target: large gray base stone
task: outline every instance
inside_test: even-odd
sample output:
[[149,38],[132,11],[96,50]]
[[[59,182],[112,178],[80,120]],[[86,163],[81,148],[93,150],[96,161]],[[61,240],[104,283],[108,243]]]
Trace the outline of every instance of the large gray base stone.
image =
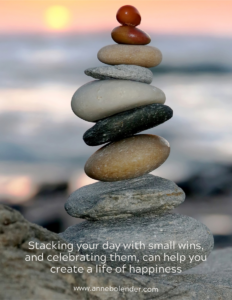
[[[94,254],[106,256],[106,264],[114,268],[121,267],[126,263],[128,272],[132,270],[138,273],[148,275],[149,273],[144,273],[142,267],[162,267],[161,269],[152,271],[151,275],[168,272],[166,268],[172,268],[171,273],[178,273],[179,269],[183,271],[193,267],[201,263],[201,260],[195,260],[191,261],[190,257],[198,255],[204,259],[211,253],[214,243],[213,236],[207,227],[193,218],[182,215],[174,214],[164,214],[156,218],[152,216],[137,217],[125,219],[114,219],[102,221],[86,221],[75,225],[68,228],[61,236],[65,240],[70,243],[77,244],[87,243],[88,244],[99,244],[98,248],[94,250]],[[118,260],[114,261],[110,260],[110,254],[114,257],[115,253],[120,256],[126,255],[126,260]],[[195,249],[195,246],[187,247],[180,249],[177,244],[186,244],[191,245],[201,244],[202,249]],[[170,257],[174,254],[177,258],[183,255],[187,258],[181,262],[178,259],[168,260],[167,255]],[[108,247],[104,248],[104,244],[108,242],[110,245],[114,244],[121,245],[117,251],[113,248]],[[80,253],[92,255],[93,249],[82,249]],[[175,249],[167,249],[169,242],[174,240],[176,245]],[[167,245],[163,250],[160,246],[151,248],[150,244]],[[123,245],[130,244],[135,246],[125,250]],[[130,264],[133,268],[131,270]]]
[[[35,240],[43,242],[50,241],[59,241],[64,242],[58,235],[48,231],[41,227],[26,221],[21,214],[6,206],[0,205],[0,249],[1,253],[0,262],[0,299],[5,300],[74,300],[78,299],[95,300],[149,300],[153,299],[162,300],[232,300],[232,248],[215,251],[209,256],[208,261],[180,275],[168,276],[159,276],[153,277],[128,274],[126,275],[108,274],[51,274],[50,269],[51,265],[46,262],[25,262],[25,255],[29,254],[26,245],[28,241]],[[134,286],[142,289],[151,287],[157,287],[159,291],[155,293],[109,292],[78,291],[74,292],[73,286],[82,287],[90,287],[94,286],[105,287],[113,286],[114,287],[130,287]],[[59,267],[76,265],[86,267],[91,265],[88,263],[61,263],[57,262],[52,265],[61,266]],[[51,254],[51,251],[45,250],[45,254]],[[53,254],[59,254],[59,251],[54,251]],[[40,254],[39,250],[33,254]]]

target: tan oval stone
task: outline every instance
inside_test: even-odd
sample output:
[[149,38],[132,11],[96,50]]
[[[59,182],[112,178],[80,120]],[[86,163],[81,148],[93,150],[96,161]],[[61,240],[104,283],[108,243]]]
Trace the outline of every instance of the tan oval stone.
[[135,65],[148,68],[153,67],[159,65],[162,60],[162,55],[161,51],[157,48],[151,46],[137,45],[119,45],[109,45],[104,47],[100,49],[97,56],[100,61],[106,64],[113,65],[126,64],[131,65]]
[[109,144],[96,151],[88,160],[85,165],[85,171],[88,176],[94,179],[102,181],[119,181],[138,177],[150,172],[159,167],[168,158],[170,151],[170,145],[164,138],[155,135],[141,134],[117,141]]

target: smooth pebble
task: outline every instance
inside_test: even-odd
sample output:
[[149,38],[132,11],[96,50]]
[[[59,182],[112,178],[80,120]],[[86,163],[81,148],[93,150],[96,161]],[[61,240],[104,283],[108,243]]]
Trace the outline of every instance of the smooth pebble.
[[149,35],[143,31],[135,27],[129,26],[119,26],[115,28],[114,28],[112,32],[111,31],[111,36],[114,41],[119,44],[142,45],[146,45],[150,43],[151,41],[151,39]]
[[170,119],[172,117],[173,113],[172,109],[168,106],[160,104],[152,104],[146,106],[138,107],[131,110],[126,111],[98,121],[95,125],[85,132],[83,138],[86,144],[90,146],[95,146],[110,142],[124,138],[148,129],[159,125]]
[[111,65],[117,65],[121,64],[136,65],[149,68],[154,67],[160,64],[162,60],[162,56],[161,51],[157,48],[151,46],[137,45],[123,45],[116,44],[106,46],[99,50],[97,57],[103,63]]
[[85,165],[85,173],[90,177],[96,180],[105,181],[119,181],[138,177],[148,173],[154,170],[164,163],[164,161],[168,158],[170,151],[170,145],[164,138],[155,135],[141,134],[108,144],[95,152],[88,160]]
[[79,117],[87,121],[93,122],[110,116],[120,112],[132,109],[136,107],[156,103],[164,104],[165,100],[165,94],[160,89],[148,84],[126,80],[95,80],[84,85],[77,90],[72,98],[71,105],[73,112]]

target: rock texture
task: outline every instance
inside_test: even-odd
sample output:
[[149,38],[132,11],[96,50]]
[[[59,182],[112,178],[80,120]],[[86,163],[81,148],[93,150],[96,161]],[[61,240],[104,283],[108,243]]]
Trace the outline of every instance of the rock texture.
[[169,143],[163,138],[155,135],[141,134],[108,144],[95,152],[87,161],[85,165],[85,173],[90,177],[97,180],[106,181],[119,181],[138,177],[150,172],[159,167],[168,158],[170,151]]
[[85,70],[85,74],[94,78],[102,80],[113,79],[130,80],[149,84],[152,82],[153,78],[153,74],[149,69],[138,66],[132,65],[117,65],[115,66],[103,66],[91,68],[89,68]]
[[65,209],[71,216],[93,220],[116,218],[124,218],[146,214],[152,213],[157,214],[163,213],[174,208],[182,203],[185,198],[184,192],[172,181],[148,174],[134,179],[115,182],[99,182],[82,187],[71,194],[65,205]]
[[[96,221],[86,221],[75,225],[68,228],[61,236],[66,241],[75,245],[81,243],[99,243],[99,248],[94,252],[99,255],[107,255],[107,264],[115,268],[130,263],[135,267],[153,267],[157,264],[165,268],[168,267],[174,268],[181,267],[182,271],[189,269],[201,263],[201,261],[194,260],[190,262],[189,255],[193,256],[199,255],[204,257],[209,255],[213,248],[214,242],[212,234],[206,226],[194,219],[187,216],[175,214],[164,214],[157,218],[150,216],[138,217],[123,219],[116,219]],[[175,250],[171,249],[166,249],[165,254],[169,256],[174,255],[186,255],[186,260],[181,262],[175,260],[170,261],[164,258],[164,249],[149,249],[148,245],[151,243],[161,244],[167,244],[171,241],[184,244],[188,241],[189,244],[201,244],[202,249],[180,249],[176,246]],[[131,257],[124,261],[109,261],[109,255],[115,255],[116,249],[103,249],[102,245],[107,242],[117,244],[126,244],[136,242],[146,244],[146,250],[142,245],[141,249],[124,249],[120,247],[116,254],[119,255],[136,255],[136,260],[131,261]],[[143,255],[153,256],[154,260],[143,260]],[[91,254],[92,249],[82,250],[82,253]],[[159,259],[155,261],[155,255],[160,255]]]
[[71,104],[73,112],[79,117],[87,121],[93,122],[133,108],[154,103],[158,103],[163,104],[165,101],[165,94],[159,89],[153,86],[147,84],[125,80],[95,80],[82,86],[77,90],[72,98]]
[[173,112],[171,108],[165,105],[159,104],[152,104],[150,105],[144,106],[120,113],[99,121],[91,128],[85,132],[83,138],[86,144],[90,146],[94,146],[99,145],[128,137],[140,132],[159,125],[172,118]]
[[0,205],[0,251],[1,255],[0,262],[0,299],[7,300],[64,300],[62,299],[71,300],[78,296],[83,299],[87,296],[85,292],[75,294],[70,286],[76,281],[82,284],[86,281],[79,275],[75,280],[74,276],[66,276],[59,274],[51,274],[50,269],[51,265],[60,266],[65,265],[64,263],[32,262],[25,262],[25,254],[41,254],[43,251],[46,254],[56,253],[57,251],[39,250],[32,252],[28,250],[28,242],[32,240],[39,242],[43,242],[58,241],[62,239],[59,236],[41,227],[26,221],[20,213],[6,206]]
[[[5,300],[73,300],[79,299],[98,300],[147,300],[151,299],[164,300],[197,300],[201,299],[220,300],[232,300],[232,248],[216,251],[210,255],[208,261],[187,272],[180,275],[170,276],[157,276],[154,278],[145,276],[126,274],[62,274],[50,274],[50,264],[46,262],[25,262],[24,257],[28,253],[26,244],[30,240],[35,239],[42,242],[49,241],[62,240],[59,236],[25,220],[22,215],[9,207],[0,205],[0,249],[1,253],[0,262],[0,299]],[[159,292],[147,293],[143,292],[133,293],[126,290],[124,293],[116,292],[73,291],[73,286],[87,287],[92,286],[107,287],[111,286],[116,287],[120,286],[125,287],[130,287],[134,286],[140,288],[158,288]],[[85,267],[91,265],[88,263],[66,263],[55,263],[56,266],[66,266],[79,265]],[[43,251],[46,255],[52,251]],[[40,253],[39,250],[34,252],[36,254]]]
[[98,55],[98,59],[103,63],[111,65],[118,65],[122,64],[135,65],[149,68],[154,67],[160,64],[162,60],[162,54],[159,49],[151,46],[135,45],[116,45],[115,44],[106,46],[99,50]]

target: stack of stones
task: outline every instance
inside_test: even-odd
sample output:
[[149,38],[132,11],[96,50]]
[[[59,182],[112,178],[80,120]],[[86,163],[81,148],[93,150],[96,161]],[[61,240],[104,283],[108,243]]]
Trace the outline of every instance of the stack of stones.
[[[108,143],[95,152],[87,161],[85,167],[86,174],[99,182],[80,188],[70,196],[65,206],[66,211],[73,217],[86,219],[86,221],[68,228],[61,236],[68,242],[76,244],[100,244],[95,251],[91,248],[81,250],[83,254],[105,255],[109,258],[110,254],[114,255],[116,250],[113,244],[131,244],[131,248],[124,250],[122,246],[117,250],[118,255],[128,255],[128,260],[124,261],[107,259],[106,264],[114,268],[130,262],[139,274],[144,267],[160,266],[174,270],[180,266],[182,271],[188,269],[200,263],[213,250],[213,238],[208,228],[194,219],[169,212],[184,201],[186,194],[173,182],[147,173],[159,167],[169,157],[170,147],[168,141],[159,136],[147,134],[136,134],[142,131],[156,126],[170,119],[173,113],[171,108],[165,105],[165,94],[158,88],[150,85],[153,78],[152,73],[148,68],[156,66],[161,62],[162,54],[156,47],[144,46],[150,42],[150,36],[135,27],[141,23],[140,15],[136,8],[127,5],[120,8],[117,14],[117,20],[123,25],[112,30],[112,37],[118,44],[110,45],[102,48],[98,53],[98,58],[101,62],[110,65],[87,69],[84,73],[98,80],[91,81],[78,89],[73,96],[72,103],[73,112],[84,120],[97,123],[84,134],[84,140],[87,145],[94,146]],[[176,259],[169,260],[163,256],[164,252],[168,255],[175,255]],[[130,255],[137,255],[137,261],[129,262]],[[178,255],[185,255],[186,261],[178,261]],[[199,255],[196,260],[190,261],[189,255]],[[169,272],[166,269],[156,269],[155,273]],[[186,244],[185,249],[179,249],[177,244]],[[157,261],[154,255],[160,255],[161,260]],[[108,243],[109,247],[102,247],[104,243]],[[152,247],[155,243],[161,245]]]

